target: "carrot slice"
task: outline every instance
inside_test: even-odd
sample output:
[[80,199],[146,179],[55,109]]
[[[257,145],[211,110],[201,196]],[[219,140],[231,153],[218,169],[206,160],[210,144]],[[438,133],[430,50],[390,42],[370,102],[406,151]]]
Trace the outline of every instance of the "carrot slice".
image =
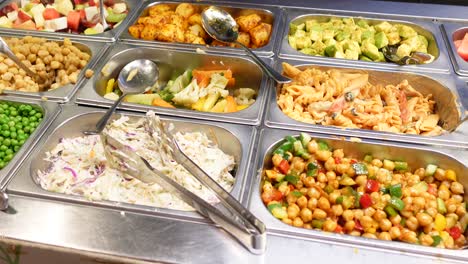
[[166,107],[171,108],[175,108],[174,106],[160,98],[155,98],[154,100],[153,98],[152,105],[155,106]]
[[224,111],[229,113],[232,112],[236,112],[237,110],[237,104],[234,98],[235,97],[229,96],[227,96],[226,99],[227,100],[226,111]]
[[229,68],[228,70],[208,70],[193,70],[192,72],[193,78],[197,79],[197,83],[201,88],[208,86],[209,83],[211,79],[211,76],[216,73],[222,74],[225,78],[230,79],[232,79],[232,72]]

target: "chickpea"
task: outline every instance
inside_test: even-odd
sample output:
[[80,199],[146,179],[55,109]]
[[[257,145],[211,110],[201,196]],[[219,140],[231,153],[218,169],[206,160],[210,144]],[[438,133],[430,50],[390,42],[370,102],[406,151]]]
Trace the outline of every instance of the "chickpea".
[[444,242],[445,247],[449,249],[455,248],[454,247],[454,239],[450,236],[448,236],[448,237]]
[[385,240],[389,241],[392,240],[390,233],[386,232],[381,232],[378,237],[381,240]]
[[309,153],[314,154],[318,149],[318,145],[316,141],[315,140],[311,140],[307,145],[307,149]]
[[423,168],[419,168],[413,173],[417,175],[421,178],[421,179],[425,177],[425,169]]
[[317,208],[317,209],[314,210],[313,214],[313,218],[316,219],[325,219],[327,217],[327,213],[326,212],[322,210]]
[[432,207],[433,208],[430,208],[426,209],[426,213],[430,216],[434,218],[437,214],[438,213],[437,209]]
[[413,209],[414,211],[418,211],[424,208],[425,206],[426,201],[425,200],[423,197],[415,197],[413,201]]
[[412,243],[416,243],[418,241],[416,233],[414,231],[404,230],[402,233],[401,240],[407,242]]
[[312,229],[312,225],[310,224],[305,224],[304,223],[303,228],[308,229]]
[[283,218],[282,221],[283,222],[289,225],[292,225],[293,222],[292,221],[290,218]]
[[336,227],[337,227],[337,223],[334,221],[330,219],[327,219],[323,224],[323,230],[326,231],[332,232],[335,231]]
[[446,180],[445,175],[445,170],[441,169],[442,168],[437,168],[433,176],[437,179],[437,180],[442,181]]
[[354,230],[356,222],[355,224],[355,221],[347,221],[344,226],[344,229],[349,232]]
[[331,209],[332,209],[332,213],[336,216],[341,216],[343,213],[343,209],[341,205],[333,205]]
[[[289,193],[286,197],[287,203],[290,204],[295,204],[297,202],[298,198],[294,195],[291,193]],[[285,186],[289,189],[289,188],[286,184]]]
[[323,172],[319,172],[321,173],[318,173],[317,177],[317,181],[322,183],[326,183],[327,182],[327,178],[326,176]]
[[341,174],[347,173],[345,172],[348,170],[349,164],[339,163],[341,164],[337,164],[336,169],[336,171]]
[[[290,189],[288,185],[282,184],[278,187],[278,189],[283,195],[287,197],[289,194],[290,196]],[[294,202],[298,199],[294,199],[292,198],[289,200],[293,200]]]
[[355,219],[360,220],[364,215],[364,214],[363,210],[359,209],[355,209],[353,212],[354,216]]
[[458,194],[463,194],[464,192],[464,190],[463,185],[458,182],[452,182],[451,187],[450,185],[450,189],[453,193]]
[[388,231],[392,228],[392,224],[389,219],[383,218],[385,219],[380,220],[379,225],[380,229],[384,231]]
[[369,216],[365,215],[360,219],[360,222],[363,228],[368,228],[372,227],[373,223],[373,219]]
[[406,225],[410,230],[414,231],[418,229],[419,225],[418,219],[416,217],[412,216],[406,220]]
[[2,79],[6,81],[10,81],[13,77],[14,76],[11,72],[7,72],[1,76]]
[[377,239],[377,236],[375,234],[371,233],[364,233],[362,236],[362,237],[374,239]]
[[305,186],[310,188],[311,187],[315,184],[315,179],[312,177],[306,177],[303,181]]
[[11,67],[15,65],[15,63],[10,59],[8,58],[4,60],[4,63],[9,67]]
[[[284,159],[278,154],[274,154],[272,158],[272,162],[275,167],[278,167],[281,162]],[[59,74],[60,77],[61,72],[60,74],[60,70],[58,74]]]
[[464,199],[461,195],[455,194],[450,197],[457,202],[460,203],[461,203],[465,200]]
[[330,203],[328,199],[322,196],[322,197],[319,198],[318,203],[318,207],[321,209],[326,211],[326,210],[330,209]]
[[7,72],[8,68],[8,66],[4,63],[0,63],[0,73],[3,74]]
[[429,246],[431,246],[433,243],[434,242],[432,237],[429,235],[425,234],[421,234],[419,239],[422,245]]
[[334,158],[330,157],[331,158],[328,158],[324,165],[326,170],[328,171],[332,171],[335,170],[336,166]]
[[367,182],[367,176],[363,175],[361,175],[357,177],[356,176],[355,181],[356,183],[361,186],[365,185]]
[[304,196],[302,196],[298,198],[296,202],[298,206],[302,209],[302,208],[306,208],[308,203],[308,201],[306,197]]
[[289,204],[289,207],[288,205],[287,210],[288,218],[293,219],[297,217],[299,215],[300,209],[296,204]]
[[377,159],[373,159],[371,162],[372,165],[377,167],[380,168],[384,165],[383,164],[381,160]]
[[372,218],[373,216],[374,220],[378,221],[379,222],[384,219],[386,219],[386,213],[382,210],[378,210],[373,214]]
[[295,217],[293,220],[293,221],[292,225],[296,227],[302,227],[304,223],[300,217]]
[[353,236],[357,236],[357,237],[361,236],[361,235],[360,231],[354,230],[350,232],[349,235]]
[[463,217],[466,213],[466,209],[464,205],[459,205],[456,210],[455,212],[458,216]]
[[55,70],[59,68],[60,68],[60,62],[56,61],[51,61],[50,66],[51,68]]
[[333,191],[333,192],[329,194],[328,200],[329,200],[331,204],[335,204],[336,203],[336,199],[342,194],[337,190]]
[[397,239],[399,239],[401,236],[401,232],[399,228],[394,226],[395,227],[391,227],[389,231],[390,235],[392,239],[392,240]]
[[392,217],[390,217],[390,221],[391,221],[393,225],[397,225],[400,224],[401,220],[401,216],[397,214],[398,215],[396,215]]
[[333,171],[327,171],[326,174],[326,176],[329,182],[335,180],[336,178],[336,173]]
[[311,210],[307,208],[303,208],[302,210],[301,208],[300,216],[304,223],[305,222],[309,222],[313,219],[312,218],[313,215]]
[[315,198],[311,198],[311,200],[310,198],[307,205],[307,209],[308,207],[311,211],[312,210],[316,209],[318,202],[319,201]]
[[342,215],[344,219],[344,220],[349,221],[353,220],[354,216],[354,214],[352,210],[346,209],[348,210],[344,210],[342,214]]
[[85,72],[85,77],[87,78],[91,78],[93,76],[94,72],[93,70],[89,69],[88,68]]

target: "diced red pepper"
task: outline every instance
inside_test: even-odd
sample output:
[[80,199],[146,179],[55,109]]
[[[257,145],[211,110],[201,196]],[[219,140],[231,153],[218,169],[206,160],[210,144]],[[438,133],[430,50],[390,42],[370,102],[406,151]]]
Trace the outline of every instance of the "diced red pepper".
[[456,240],[461,236],[461,229],[459,227],[455,226],[453,227],[451,227],[448,232],[449,232],[450,236],[452,236],[453,239]]
[[365,188],[365,192],[368,193],[376,192],[380,190],[380,184],[379,182],[375,180],[369,179],[366,184]]
[[359,203],[360,201],[361,208],[365,209],[371,206],[372,204],[372,200],[369,194],[366,193],[364,194],[360,197]]
[[283,159],[280,163],[278,167],[278,168],[282,174],[287,174],[288,170],[289,170],[290,166],[288,161]]
[[356,219],[355,222],[355,229],[359,231],[363,231],[363,227],[362,226],[360,223],[360,221]]
[[337,223],[337,227],[336,227],[334,232],[337,233],[342,233],[343,231],[343,227],[342,227],[338,224]]
[[272,201],[281,201],[283,197],[283,195],[279,190],[273,189],[273,190],[265,192],[263,192],[261,196],[262,200],[265,204],[267,204]]
[[433,184],[429,184],[428,187],[428,191],[427,189],[428,193],[429,193],[433,195],[437,196],[437,187]]
[[292,191],[296,188],[291,184],[288,185],[288,186],[290,190],[291,191]]
[[334,160],[335,160],[335,164],[340,164],[341,162],[341,158],[337,157],[335,157]]
[[357,160],[353,159],[350,161],[350,164],[354,164],[357,163]]

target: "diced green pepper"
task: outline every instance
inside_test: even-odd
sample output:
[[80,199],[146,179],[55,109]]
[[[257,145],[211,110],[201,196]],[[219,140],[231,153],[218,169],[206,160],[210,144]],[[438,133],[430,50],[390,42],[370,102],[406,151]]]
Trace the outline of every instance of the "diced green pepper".
[[408,169],[408,165],[407,162],[397,161],[395,161],[394,164],[395,164],[395,168],[394,169],[398,171],[404,171]]
[[275,154],[279,154],[281,155],[285,153],[287,151],[291,151],[293,148],[293,143],[289,141],[286,141],[277,148],[276,149],[274,152]]
[[405,227],[406,225],[406,219],[405,218],[401,218],[400,223],[401,226]]
[[368,154],[366,155],[365,156],[363,160],[367,163],[371,163],[373,159],[372,155]]
[[344,200],[344,196],[340,196],[336,198],[335,203],[338,204],[342,204]]
[[320,150],[330,150],[330,148],[328,144],[326,144],[328,143],[322,140],[317,140],[318,148]]
[[295,190],[291,192],[292,195],[298,198],[302,196],[303,194],[299,191],[297,190]]
[[389,205],[387,205],[384,209],[385,212],[391,217],[396,216],[398,214],[395,210],[394,208]]
[[425,176],[433,176],[437,168],[437,166],[433,164],[428,164],[425,170]]
[[286,176],[286,175],[279,173],[277,173],[276,176],[276,181],[279,182],[283,181],[285,176]]
[[439,213],[441,214],[445,214],[447,211],[444,201],[442,199],[438,197],[437,200],[437,208]]
[[432,236],[433,240],[433,242],[432,246],[435,247],[439,245],[440,243],[441,241],[442,243],[442,237],[438,235],[434,235],[436,236]]
[[296,185],[299,179],[296,175],[289,174],[285,176],[284,179],[286,181],[294,185]]
[[307,164],[307,176],[311,176],[314,177],[316,176],[318,171],[318,167],[316,163],[311,162]]
[[283,208],[281,203],[275,202],[276,203],[271,203],[267,206],[269,211],[271,212],[273,216],[279,219],[282,219],[287,217],[288,216],[287,211]]
[[368,170],[366,165],[363,163],[355,163],[351,165],[357,175],[366,175],[368,174]]
[[405,206],[404,202],[400,199],[396,197],[391,197],[390,201],[389,202],[391,206],[395,209],[399,211],[401,211],[403,210]]
[[393,196],[397,198],[401,198],[402,196],[402,191],[401,184],[394,184],[396,185],[391,185],[389,188],[389,192],[391,196]]
[[292,143],[294,143],[297,139],[292,136],[289,135],[285,137],[286,140]]
[[325,185],[324,191],[328,194],[332,193],[334,190],[334,188],[332,186],[328,185],[326,187]]
[[428,184],[426,182],[422,181],[416,184],[411,187],[414,192],[419,193],[426,192],[428,189]]
[[324,221],[325,220],[319,220],[315,219],[313,220],[312,220],[311,224],[313,228],[322,229],[322,228]]
[[311,158],[310,157],[309,153],[307,153],[302,144],[300,140],[299,142],[298,140],[293,143],[293,146],[296,156],[300,156],[305,159]]
[[389,188],[387,187],[381,187],[380,190],[383,194],[388,194],[389,192]]

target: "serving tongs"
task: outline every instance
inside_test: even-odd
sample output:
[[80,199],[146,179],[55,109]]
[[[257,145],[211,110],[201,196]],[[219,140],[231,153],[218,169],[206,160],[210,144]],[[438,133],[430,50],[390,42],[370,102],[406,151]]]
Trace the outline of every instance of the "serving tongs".
[[135,152],[134,149],[108,134],[106,130],[101,133],[101,140],[103,144],[106,157],[111,166],[118,169],[131,176],[149,184],[156,183],[175,194],[182,200],[194,208],[201,214],[214,222],[236,239],[251,252],[255,254],[263,254],[266,246],[266,229],[263,223],[236,200],[215,181],[201,168],[182,152],[178,144],[169,132],[167,132],[161,121],[156,125],[154,120],[149,119],[149,133],[153,136],[157,134],[162,138],[162,142],[177,163],[181,165],[188,171],[206,187],[214,193],[220,202],[214,205],[210,204],[195,194],[191,192],[167,176],[156,168],[152,167],[147,160]]

